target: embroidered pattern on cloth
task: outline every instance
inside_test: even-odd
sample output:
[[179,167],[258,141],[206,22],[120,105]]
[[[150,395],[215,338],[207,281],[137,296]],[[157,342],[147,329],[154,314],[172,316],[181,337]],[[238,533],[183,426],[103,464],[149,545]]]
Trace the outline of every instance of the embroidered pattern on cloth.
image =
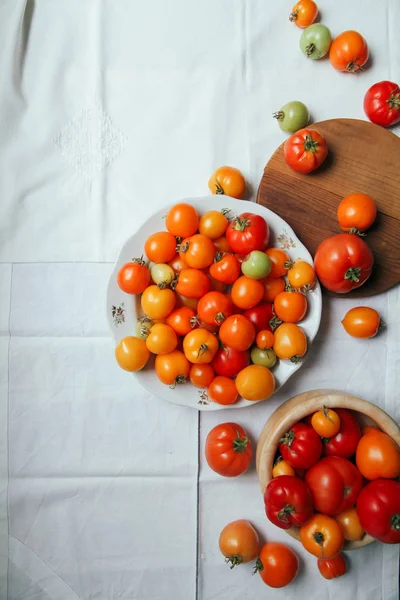
[[84,176],[89,179],[93,179],[108,165],[117,157],[124,148],[127,140],[124,134],[116,127],[108,114],[104,112],[99,105],[82,111],[79,116],[68,123],[54,139],[54,143],[59,149],[64,157]]

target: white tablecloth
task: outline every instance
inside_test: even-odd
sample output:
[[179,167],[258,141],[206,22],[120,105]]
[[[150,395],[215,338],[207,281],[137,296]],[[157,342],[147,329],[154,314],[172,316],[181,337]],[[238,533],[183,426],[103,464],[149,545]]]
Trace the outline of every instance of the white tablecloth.
[[347,577],[328,583],[319,576],[315,559],[266,520],[254,467],[235,481],[217,477],[204,462],[203,449],[207,432],[220,421],[235,419],[247,428],[254,442],[267,418],[280,402],[304,390],[323,387],[343,389],[377,403],[399,421],[400,353],[399,288],[362,302],[378,308],[389,327],[371,342],[348,338],[339,322],[354,300],[324,300],[323,324],[305,365],[273,399],[244,410],[202,414],[164,403],[137,386],[131,376],[117,369],[105,319],[105,290],[114,259],[126,238],[156,209],[181,198],[206,194],[209,173],[221,163],[241,167],[255,193],[265,163],[284,137],[270,114],[291,98],[307,103],[315,120],[337,117],[363,118],[362,97],[369,85],[384,78],[400,81],[399,0],[319,0],[322,18],[334,35],[345,29],[358,28],[369,41],[372,59],[364,73],[354,76],[336,73],[327,61],[308,62],[298,49],[299,30],[286,19],[292,3],[257,0],[0,0],[0,243],[0,598],[15,600],[170,600],[230,600],[250,597],[277,598],[278,592],[268,589],[247,565],[229,572],[217,548],[219,530],[231,520],[246,516],[257,526],[263,538],[289,541],[301,557],[302,570],[294,585],[278,593],[282,598],[340,597],[344,600],[398,600],[398,548],[374,544],[350,555],[351,570]]

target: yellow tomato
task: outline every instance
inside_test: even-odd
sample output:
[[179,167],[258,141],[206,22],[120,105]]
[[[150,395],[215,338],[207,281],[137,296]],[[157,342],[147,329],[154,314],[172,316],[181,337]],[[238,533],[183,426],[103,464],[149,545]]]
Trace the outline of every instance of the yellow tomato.
[[115,349],[115,354],[117,362],[122,369],[131,372],[135,372],[141,370],[146,364],[150,356],[150,352],[147,347],[145,341],[136,337],[129,336],[122,339],[117,345]]

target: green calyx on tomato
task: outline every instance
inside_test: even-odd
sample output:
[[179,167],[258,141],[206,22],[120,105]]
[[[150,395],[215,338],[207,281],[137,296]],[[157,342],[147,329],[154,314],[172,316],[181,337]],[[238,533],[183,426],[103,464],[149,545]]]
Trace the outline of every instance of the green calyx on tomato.
[[240,454],[244,452],[247,448],[249,442],[249,438],[247,436],[243,437],[241,437],[239,432],[237,430],[237,436],[233,442],[233,447],[234,451]]
[[392,515],[391,520],[391,528],[395,530],[395,531],[399,531],[400,529],[400,513],[395,513],[397,514]]
[[284,522],[289,522],[289,516],[293,513],[295,512],[295,508],[293,505],[287,504],[278,512],[278,519]]
[[264,567],[260,559],[261,558],[257,558],[255,565],[253,569],[253,575],[257,573],[257,572],[261,572],[264,568]]
[[346,272],[343,279],[350,280],[355,282],[359,282],[360,279],[361,269],[360,267],[355,267],[353,268],[349,268]]
[[306,135],[304,143],[304,149],[305,151],[309,151],[316,152],[319,144],[318,145],[318,141],[314,141],[311,135]]
[[250,224],[250,221],[245,217],[240,217],[240,216],[235,218],[232,224],[232,229],[243,232]]
[[233,555],[229,557],[226,557],[225,559],[225,563],[230,564],[230,569],[232,569],[236,566],[241,564],[243,561],[242,557],[238,555]]
[[279,441],[279,443],[284,444],[288,446],[288,448],[290,448],[295,438],[295,434],[293,430],[291,428]]

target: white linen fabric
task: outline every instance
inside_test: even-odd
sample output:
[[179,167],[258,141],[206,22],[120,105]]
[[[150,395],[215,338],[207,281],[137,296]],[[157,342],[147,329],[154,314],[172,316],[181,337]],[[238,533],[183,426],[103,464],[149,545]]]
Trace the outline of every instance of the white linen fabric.
[[[112,0],[0,0],[0,315],[0,599],[18,600],[170,600],[230,600],[249,597],[277,598],[277,592],[265,586],[248,565],[229,571],[218,551],[218,533],[228,521],[246,516],[257,526],[263,539],[288,541],[301,556],[302,570],[294,585],[278,592],[282,598],[340,597],[344,600],[398,600],[398,548],[376,544],[348,555],[351,569],[346,577],[328,583],[319,576],[314,558],[266,520],[254,465],[246,475],[229,481],[214,474],[205,463],[203,450],[207,432],[220,421],[236,420],[247,428],[254,444],[267,418],[282,401],[302,391],[317,388],[339,388],[378,404],[399,421],[400,351],[399,288],[361,302],[348,299],[325,299],[321,328],[303,368],[269,401],[244,410],[202,414],[162,402],[145,391],[115,365],[104,312],[105,291],[114,261],[123,242],[153,211],[178,199],[206,193],[208,176],[220,163],[240,167],[251,185],[249,199],[253,199],[264,165],[284,137],[270,115],[291,98],[307,103],[315,121],[336,117],[364,118],[361,101],[368,86],[381,79],[400,80],[400,48],[396,41],[400,20],[399,0],[319,1],[322,18],[335,35],[346,29],[358,29],[370,43],[371,64],[358,76],[336,73],[327,60],[308,62],[298,49],[299,30],[287,20],[291,2],[266,3],[261,0]],[[344,312],[359,303],[377,307],[388,326],[375,340],[361,341],[349,338],[339,324]]]

